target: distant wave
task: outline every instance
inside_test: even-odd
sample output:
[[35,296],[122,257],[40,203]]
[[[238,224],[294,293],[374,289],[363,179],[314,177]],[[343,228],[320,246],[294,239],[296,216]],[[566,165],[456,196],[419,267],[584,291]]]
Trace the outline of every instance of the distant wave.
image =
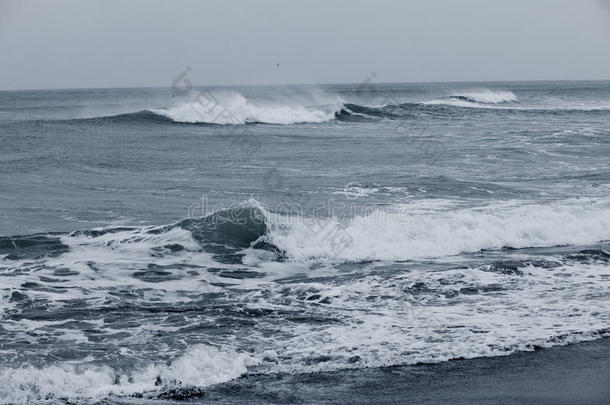
[[211,98],[200,101],[195,100],[171,106],[153,108],[120,114],[57,120],[50,121],[72,122],[129,123],[213,125],[233,125],[264,124],[285,125],[339,121],[355,122],[366,121],[418,119],[421,115],[436,115],[441,116],[463,114],[465,109],[500,113],[504,111],[513,111],[539,113],[576,112],[604,113],[610,110],[610,106],[562,105],[546,106],[522,105],[516,95],[509,91],[478,90],[456,93],[428,101],[420,101],[396,102],[382,105],[367,104],[367,100],[348,101],[332,96],[323,94],[308,98],[298,94],[283,97],[279,95],[270,99],[250,99],[243,95],[233,91],[213,93]]
[[257,123],[280,124],[313,123],[328,121],[334,118],[335,114],[340,109],[340,104],[335,104],[319,106],[309,106],[300,104],[295,101],[290,103],[282,102],[273,103],[249,100],[241,94],[234,92],[215,94],[216,101],[206,104],[195,101],[183,104],[175,107],[155,109],[149,111],[180,123],[202,123],[223,125]]
[[358,122],[367,121],[377,121],[386,119],[395,120],[415,118],[415,114],[421,113],[442,115],[454,113],[449,105],[428,105],[421,103],[390,104],[385,106],[372,106],[350,103],[341,103],[332,106],[310,107],[262,107],[253,113],[241,114],[237,115],[227,109],[223,115],[206,114],[198,109],[202,108],[195,103],[188,103],[174,107],[168,107],[151,109],[114,115],[56,120],[39,120],[44,122],[48,121],[68,123],[77,123],[84,122],[104,124],[108,123],[131,124],[137,123],[144,124],[215,125],[219,126],[261,124],[284,125],[331,122],[332,121]]
[[477,91],[460,93],[456,93],[446,97],[426,102],[423,104],[432,105],[448,105],[460,107],[474,107],[490,105],[516,102],[518,99],[516,95],[509,91],[499,91],[483,90],[481,91]]
[[67,124],[85,122],[96,124],[117,123],[160,123],[171,124],[175,122],[167,117],[157,114],[150,110],[139,110],[141,111],[130,112],[113,115],[102,115],[90,117],[75,118],[46,120],[39,120],[42,121],[49,121],[67,123]]
[[388,104],[381,106],[369,106],[350,103],[346,103],[336,115],[337,119],[342,120],[374,119],[385,118],[394,119],[415,118],[417,114],[440,114],[455,113],[454,107],[465,108],[490,108],[496,105],[505,104],[509,105],[514,103],[518,100],[516,95],[509,91],[499,91],[483,90],[460,93],[456,93],[449,96],[429,101],[417,102],[411,102]]

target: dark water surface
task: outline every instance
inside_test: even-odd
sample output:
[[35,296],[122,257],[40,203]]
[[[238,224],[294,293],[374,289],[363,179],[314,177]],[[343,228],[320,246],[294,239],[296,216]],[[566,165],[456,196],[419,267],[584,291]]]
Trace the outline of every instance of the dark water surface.
[[106,89],[0,92],[0,402],[97,401],[111,398],[193,396],[208,386],[251,374],[280,375],[438,362],[458,358],[491,357],[607,336],[610,318],[610,82],[531,82],[527,83],[383,84],[193,89]]

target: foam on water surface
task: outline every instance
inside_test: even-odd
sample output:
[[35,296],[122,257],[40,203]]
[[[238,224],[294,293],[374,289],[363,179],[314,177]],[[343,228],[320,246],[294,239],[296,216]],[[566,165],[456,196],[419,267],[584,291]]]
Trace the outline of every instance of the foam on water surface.
[[[6,198],[0,198],[0,403],[134,401],[199,398],[210,385],[257,373],[297,373],[446,361],[451,359],[501,355],[609,336],[610,201],[608,197],[608,82],[525,83],[377,84],[278,87],[200,88],[181,98],[169,89],[98,89],[55,91],[0,92],[1,182]],[[202,193],[213,208],[204,210]]]

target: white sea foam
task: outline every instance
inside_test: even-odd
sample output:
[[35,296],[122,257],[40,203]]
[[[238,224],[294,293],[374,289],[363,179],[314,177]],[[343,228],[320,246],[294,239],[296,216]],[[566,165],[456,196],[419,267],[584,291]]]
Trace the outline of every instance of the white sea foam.
[[522,276],[491,271],[485,266],[478,268],[459,268],[442,271],[429,271],[415,267],[399,276],[384,277],[383,272],[345,281],[337,279],[331,282],[306,282],[274,286],[250,295],[247,305],[257,304],[270,310],[299,310],[316,318],[338,320],[321,328],[312,328],[309,324],[283,324],[281,338],[276,340],[272,334],[253,336],[257,343],[269,345],[284,360],[278,364],[261,364],[272,372],[306,372],[354,367],[375,367],[424,362],[439,362],[457,358],[506,355],[518,351],[596,339],[605,335],[610,316],[610,303],[603,294],[593,293],[606,285],[607,266],[602,264],[568,263],[551,268],[523,265]]
[[[216,92],[197,98],[190,102],[170,108],[152,109],[151,112],[167,117],[176,122],[187,123],[203,123],[224,125],[254,123],[284,124],[307,123],[317,123],[332,120],[336,112],[340,110],[342,103],[336,99],[316,100],[316,105],[305,105],[305,102],[297,98],[291,99],[279,99],[275,101],[250,100],[238,92]],[[325,105],[318,105],[321,101]]]
[[476,102],[490,104],[494,104],[517,101],[517,96],[513,92],[509,91],[500,91],[482,90],[480,91],[467,92],[459,93],[455,93],[451,96],[456,97],[461,97],[465,98],[470,99]]
[[474,252],[484,249],[498,249],[504,247],[520,248],[592,243],[610,239],[610,200],[574,199],[545,205],[531,204],[521,201],[493,204],[478,208],[454,208],[443,210],[419,209],[418,204],[399,206],[386,210],[377,209],[344,221],[334,219],[270,216],[271,229],[268,236],[271,241],[286,252],[291,259],[326,258],[348,261],[381,260],[407,260],[455,255],[464,252]]
[[[36,272],[35,282],[40,276],[59,280],[60,284],[53,288],[27,291],[29,298],[44,299],[59,309],[67,300],[80,299],[102,303],[108,298],[107,289],[119,286],[123,288],[144,289],[145,293],[139,298],[145,302],[162,298],[165,302],[178,301],[185,298],[179,296],[177,292],[197,294],[207,291],[216,291],[221,289],[209,283],[217,280],[218,276],[204,273],[201,277],[188,278],[182,277],[186,271],[180,266],[189,266],[196,271],[214,262],[211,255],[203,251],[190,232],[179,227],[173,227],[157,232],[152,226],[104,233],[97,235],[78,234],[62,235],[60,239],[63,244],[69,247],[68,251],[55,257],[46,257],[35,260],[27,259],[0,262],[0,269],[11,271],[18,268],[22,270],[13,276],[6,278],[3,287],[6,292],[0,295],[0,312],[15,307],[15,303],[9,301],[11,291],[21,291],[23,283],[33,281],[32,272]],[[168,277],[163,283],[163,289],[150,289],[150,282],[145,278],[134,277],[135,274],[149,271],[149,265],[157,266],[170,272],[175,272],[176,276]],[[67,269],[74,273],[67,277],[58,277],[53,273],[57,269]],[[168,245],[182,246],[182,250],[173,253],[164,247]],[[18,320],[16,330],[30,330]]]
[[[226,349],[219,349],[212,346],[198,345],[191,348],[168,364],[152,364],[125,374],[106,366],[99,366],[88,364],[64,364],[45,368],[23,367],[15,369],[9,368],[0,369],[0,403],[32,403],[63,398],[73,401],[81,399],[101,399],[110,395],[128,395],[136,393],[153,393],[164,388],[196,386],[201,387],[224,382],[238,377],[246,373],[248,366],[256,364],[257,360],[249,355]],[[160,378],[161,385],[155,385]]]
[[[26,403],[63,398],[76,401],[142,393],[152,397],[167,387],[204,386],[230,380],[248,372],[297,372],[446,361],[452,358],[502,355],[539,346],[549,346],[597,338],[600,330],[607,328],[610,312],[607,297],[600,293],[607,285],[607,263],[586,263],[551,257],[547,258],[562,262],[548,268],[522,263],[519,275],[492,271],[487,265],[429,271],[415,264],[399,274],[384,274],[383,263],[372,262],[354,267],[357,277],[346,275],[319,282],[301,276],[310,272],[318,276],[338,269],[327,260],[315,267],[305,260],[298,264],[275,261],[252,263],[258,271],[268,273],[255,288],[241,291],[218,289],[235,308],[259,308],[279,314],[298,314],[304,322],[254,320],[245,331],[237,325],[231,340],[219,339],[220,349],[199,344],[165,362],[155,355],[136,358],[144,364],[131,371],[119,370],[84,360],[39,368],[32,366],[0,369],[0,403]],[[331,219],[309,220],[272,214],[255,200],[247,201],[264,212],[271,228],[268,237],[294,260],[320,257],[348,261],[371,259],[396,260],[447,255],[486,248],[583,244],[610,238],[610,199],[580,199],[541,204],[513,201],[467,209],[453,200],[432,200],[370,212],[342,222]],[[187,230],[177,227],[142,228],[96,234],[77,234],[61,237],[71,250],[59,256],[44,259],[48,268],[68,268],[79,271],[69,282],[85,290],[90,306],[93,298],[108,297],[108,288],[139,288],[144,294],[136,300],[157,305],[183,301],[212,288],[207,282],[218,276],[207,272],[180,280],[167,280],[154,286],[132,276],[133,270],[141,270],[152,261],[162,266],[183,264],[216,265]],[[89,335],[63,328],[61,320],[7,319],[4,326],[16,339],[34,341],[37,332],[53,328],[54,338],[85,343]],[[101,319],[88,319],[91,328],[103,330],[111,340],[148,341],[148,333],[171,328],[161,318],[147,318],[142,325],[123,329],[131,334],[126,338],[112,338],[117,331]],[[323,237],[334,227],[354,238],[342,251],[333,250],[333,240]],[[181,244],[184,250],[159,256],[152,256],[167,244]],[[18,275],[6,278],[17,289],[28,277]],[[70,289],[56,299],[75,298],[75,289]],[[329,322],[322,327],[313,327],[308,318]],[[285,277],[299,273],[302,281],[289,282]],[[54,292],[30,291],[52,299]],[[243,269],[243,264],[223,266]],[[203,318],[191,318],[194,326]]]

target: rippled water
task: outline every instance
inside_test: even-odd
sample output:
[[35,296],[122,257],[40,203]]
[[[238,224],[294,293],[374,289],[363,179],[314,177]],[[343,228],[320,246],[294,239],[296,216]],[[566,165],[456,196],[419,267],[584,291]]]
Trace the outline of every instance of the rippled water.
[[450,359],[497,355],[607,336],[610,319],[610,83],[575,82],[384,85],[365,84],[281,88],[139,89],[0,92],[0,402],[89,401],[125,396],[159,399],[201,396],[205,387],[251,373],[292,373],[445,361]]

